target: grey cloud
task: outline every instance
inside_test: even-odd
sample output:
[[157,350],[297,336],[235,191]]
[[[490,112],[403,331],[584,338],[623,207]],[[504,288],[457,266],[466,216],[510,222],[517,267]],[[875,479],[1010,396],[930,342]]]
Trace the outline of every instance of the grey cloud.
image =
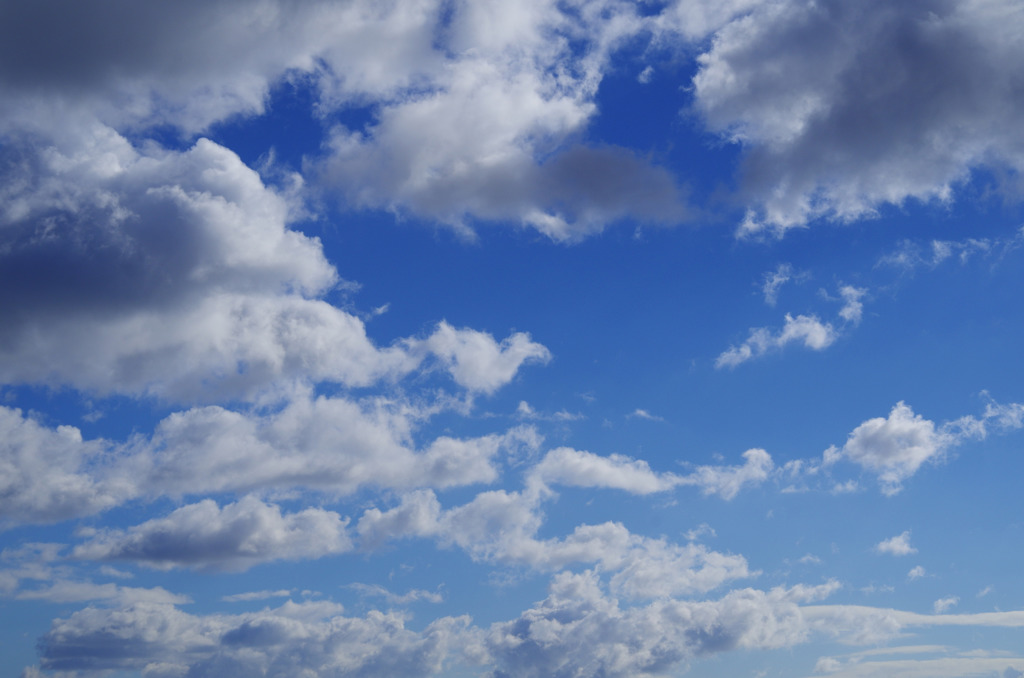
[[[1024,622],[1020,611],[964,615],[922,615],[897,610],[844,605],[807,605],[828,597],[839,587],[836,582],[788,588],[734,590],[715,600],[659,599],[640,606],[624,606],[608,595],[596,572],[561,572],[553,578],[548,596],[510,620],[497,622],[484,629],[473,626],[467,617],[443,617],[418,632],[407,628],[401,615],[372,611],[362,617],[344,616],[340,606],[327,602],[286,603],[280,607],[236,615],[190,615],[168,602],[136,601],[110,608],[89,607],[55,621],[40,642],[42,670],[135,671],[159,667],[168,675],[238,677],[256,675],[302,675],[304,671],[325,676],[431,676],[448,668],[480,667],[494,677],[600,676],[609,677],[674,675],[691,660],[736,649],[752,650],[790,647],[807,641],[815,633],[850,643],[877,645],[914,626],[1020,627]],[[1001,658],[1003,668],[1014,661]]]
[[346,191],[353,203],[363,206],[405,209],[463,228],[476,220],[511,221],[532,227],[556,241],[574,241],[590,235],[619,220],[629,218],[644,223],[673,225],[688,218],[681,190],[668,171],[645,162],[626,149],[575,146],[555,154],[543,164],[537,163],[530,148],[509,147],[507,159],[497,164],[485,158],[475,158],[468,148],[461,157],[415,160],[397,155],[422,152],[417,148],[402,149],[389,136],[399,134],[383,128],[373,140],[357,145],[335,143],[336,152],[320,166],[320,182]]
[[5,118],[34,129],[62,118],[72,120],[91,115],[110,124],[134,127],[169,123],[191,134],[234,114],[261,114],[271,86],[294,71],[321,81],[325,100],[336,101],[362,95],[389,96],[437,67],[442,61],[432,48],[442,4],[434,0],[385,4],[355,0],[343,3],[312,0],[255,2],[251,0],[189,1],[171,4],[86,0],[72,4],[51,0],[32,3],[4,2],[0,9],[0,91],[6,95],[0,106],[0,119]]
[[743,184],[756,205],[742,228],[748,233],[767,228],[782,231],[820,217],[845,220],[868,216],[883,204],[898,205],[909,199],[949,200],[957,187],[977,167],[1007,172],[1009,184],[1021,167],[1024,140],[1015,121],[1024,100],[1024,82],[1019,69],[1006,67],[1024,58],[1018,35],[1024,22],[1024,12],[1013,3],[937,0],[891,3],[808,2],[793,0],[763,5],[717,32],[712,48],[701,57],[701,69],[695,79],[696,106],[710,127],[743,143],[748,148]]
[[114,530],[103,532],[73,549],[72,557],[95,560],[130,560],[164,570],[179,567],[194,567],[199,569],[241,571],[260,563],[283,559],[292,560],[317,558],[350,550],[351,544],[346,529],[347,521],[334,512],[316,508],[308,508],[296,513],[283,514],[278,506],[268,504],[248,495],[237,502],[220,508],[210,499],[179,508],[166,517],[147,521],[126,531]]
[[406,210],[465,229],[480,220],[512,222],[538,229],[556,240],[576,240],[624,218],[671,225],[687,217],[682,194],[671,175],[625,149],[580,145],[579,136],[596,110],[593,100],[609,56],[621,42],[645,31],[646,23],[629,3],[603,2],[575,11],[547,2],[512,7],[420,0],[399,3],[302,1],[298,2],[229,0],[164,6],[87,0],[70,9],[47,0],[31,5],[3,4],[0,84],[0,129],[36,144],[35,134],[67,144],[100,124],[143,138],[154,125],[167,125],[189,136],[231,116],[262,114],[270,88],[288,78],[298,78],[315,89],[316,115],[367,104],[379,106],[375,124],[365,133],[336,132],[325,157],[310,159],[310,168],[329,192],[347,194],[350,204]]
[[109,671],[114,670],[139,671],[162,665],[168,674],[195,677],[240,678],[255,675],[288,675],[359,676],[363,678],[437,675],[446,659],[474,641],[466,618],[443,618],[430,623],[421,633],[406,629],[401,616],[373,611],[363,617],[345,617],[339,606],[328,603],[287,603],[280,607],[242,615],[199,616],[187,614],[170,605],[138,604],[114,609],[86,608],[56,622],[40,642],[43,670]]
[[524,612],[518,619],[492,625],[486,641],[497,667],[493,678],[590,675],[611,678],[633,676],[670,676],[693,658],[739,648],[776,648],[797,644],[807,637],[807,629],[792,593],[778,588],[768,593],[747,589],[734,591],[717,601],[660,600],[644,607],[624,608],[603,593],[593,572],[579,574],[561,573],[553,580],[549,597]]

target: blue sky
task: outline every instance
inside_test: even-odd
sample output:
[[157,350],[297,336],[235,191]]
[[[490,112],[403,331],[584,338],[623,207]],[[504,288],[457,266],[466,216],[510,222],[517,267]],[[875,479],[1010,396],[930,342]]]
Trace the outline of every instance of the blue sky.
[[1017,678],[1024,675],[1020,481],[1024,394],[1021,390],[1024,108],[1024,8],[1012,1],[810,2],[799,0],[663,1],[240,0],[140,2],[0,2],[0,652],[3,676],[195,678],[245,676],[639,677],[658,676]]

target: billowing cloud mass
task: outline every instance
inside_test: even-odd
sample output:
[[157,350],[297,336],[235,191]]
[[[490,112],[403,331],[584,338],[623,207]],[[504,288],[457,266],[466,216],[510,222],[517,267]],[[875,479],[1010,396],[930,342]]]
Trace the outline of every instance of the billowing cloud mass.
[[779,233],[821,217],[847,221],[872,215],[884,205],[900,205],[909,200],[950,201],[974,171],[985,166],[1007,171],[1007,191],[1018,191],[1014,176],[1020,171],[1022,139],[1014,118],[1024,96],[1024,81],[1019,71],[1005,66],[1024,58],[1024,50],[1016,36],[1024,10],[1013,2],[928,0],[906,3],[867,2],[852,6],[840,0],[816,1],[764,2],[717,32],[710,50],[698,57],[701,67],[694,79],[695,106],[711,128],[743,144],[748,151],[743,174],[747,193],[755,202],[740,230],[747,235],[770,229]]
[[321,602],[294,603],[290,601],[279,607],[242,615],[194,616],[167,604],[139,604],[118,608],[87,608],[57,621],[40,643],[43,670],[113,671],[144,671],[158,675],[239,676],[277,671],[287,675],[318,674],[345,674],[381,677],[397,675],[422,676],[435,675],[450,652],[472,642],[472,636],[466,637],[466,618],[441,618],[419,633],[405,628],[401,615],[373,612],[364,617],[345,617],[339,605]]
[[[996,436],[1024,429],[1024,405],[982,394],[982,413],[942,421],[916,413],[952,411],[983,388],[1018,401],[1020,228],[1024,8],[1008,0],[843,1],[839,0],[179,0],[0,0],[0,591],[3,664],[26,678],[195,678],[478,675],[494,678],[677,676],[713,656],[717,673],[743,675],[755,650],[765,672],[796,675],[1018,676],[1024,665],[999,634],[1024,627],[1012,560],[984,550],[986,537],[1019,531],[1016,441]],[[926,469],[948,483],[960,467],[976,480],[946,494],[911,480]],[[857,222],[882,214],[891,227],[817,228],[818,221]],[[990,522],[966,544],[967,504]],[[959,648],[934,629],[966,628]],[[942,206],[925,219],[915,202]],[[921,645],[892,645],[914,633]]]

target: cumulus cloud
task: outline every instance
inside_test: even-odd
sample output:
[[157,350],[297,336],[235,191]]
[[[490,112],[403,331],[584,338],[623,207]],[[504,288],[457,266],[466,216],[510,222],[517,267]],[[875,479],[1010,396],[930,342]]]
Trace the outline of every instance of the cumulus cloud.
[[893,409],[887,418],[873,418],[859,425],[850,435],[842,450],[833,447],[825,452],[825,463],[829,464],[844,457],[877,474],[884,494],[892,495],[902,490],[902,482],[914,474],[924,462],[938,458],[955,440],[952,435],[937,428],[934,423],[914,413],[908,405],[900,402]]
[[743,452],[744,464],[740,466],[715,466],[711,465],[699,466],[690,474],[679,479],[679,484],[699,486],[705,495],[716,494],[727,500],[732,500],[746,485],[758,485],[768,478],[775,468],[771,457],[765,450],[756,448]]
[[939,426],[917,414],[902,401],[896,404],[887,418],[874,418],[864,422],[852,431],[842,448],[830,447],[824,454],[824,465],[829,466],[842,459],[847,459],[876,474],[884,493],[891,496],[901,491],[903,482],[916,473],[923,464],[936,462],[942,459],[947,450],[968,440],[985,438],[991,430],[1006,431],[1018,429],[1024,426],[1024,406],[1018,403],[1001,404],[990,399],[981,417],[967,415]]
[[1024,622],[1021,612],[924,615],[883,608],[817,604],[840,588],[837,582],[768,590],[738,589],[712,600],[691,600],[663,597],[635,606],[623,605],[608,593],[597,571],[579,573],[561,572],[553,577],[547,597],[511,619],[478,629],[465,617],[443,617],[414,632],[399,614],[372,611],[361,617],[345,616],[341,606],[328,602],[293,603],[242,614],[189,615],[168,600],[132,600],[110,607],[91,606],[55,621],[40,642],[41,668],[50,671],[161,671],[160,675],[224,676],[249,675],[278,670],[288,675],[344,673],[365,676],[430,676],[454,666],[482,668],[495,676],[543,676],[579,674],[611,676],[666,675],[692,660],[735,649],[769,649],[795,646],[818,634],[848,642],[878,645],[909,628],[942,625],[972,627],[1020,627]]
[[547,362],[551,356],[547,348],[530,340],[529,334],[515,333],[498,345],[490,334],[469,329],[457,330],[445,322],[441,322],[436,329],[424,342],[425,347],[444,364],[456,382],[467,389],[490,393],[509,382],[525,362]]
[[537,535],[544,521],[538,501],[545,494],[535,489],[526,494],[495,490],[482,493],[468,503],[445,510],[431,490],[418,491],[405,496],[398,505],[385,511],[375,508],[367,510],[358,522],[357,531],[364,546],[374,547],[388,540],[415,537],[435,539],[440,545],[460,547],[477,560],[509,565],[524,565],[540,570],[553,571],[575,563],[596,564],[601,571],[611,574],[611,583],[615,591],[632,599],[685,594],[710,591],[730,580],[752,576],[743,556],[716,552],[694,543],[680,545],[631,533],[622,523],[610,522],[594,525],[580,525],[563,538],[538,539]]
[[401,401],[373,398],[360,402],[339,398],[299,396],[278,411],[260,417],[212,406],[172,414],[158,425],[151,447],[153,451],[142,456],[152,493],[190,494],[199,492],[242,491],[264,488],[308,488],[332,494],[349,494],[366,485],[380,488],[445,487],[494,481],[498,472],[493,460],[501,450],[512,452],[538,443],[531,428],[514,428],[506,433],[463,439],[443,436],[416,450],[412,437],[421,419],[429,415]]
[[744,191],[757,205],[748,215],[740,231],[751,235],[769,229],[779,233],[818,218],[848,220],[873,215],[882,204],[899,205],[908,200],[949,201],[974,168],[988,168],[1008,174],[1009,190],[1021,166],[1022,138],[1011,113],[1021,107],[1021,74],[1004,66],[1024,58],[1017,36],[1024,14],[1015,4],[979,1],[959,3],[934,0],[896,6],[883,2],[859,3],[855,8],[838,0],[815,3],[791,0],[761,4],[719,29],[710,49],[699,57],[700,69],[694,79],[695,107],[710,128],[744,145],[747,152],[743,175]]
[[[611,0],[573,9],[542,1],[514,6],[491,2],[451,4],[433,0],[383,4],[360,0],[345,3],[305,0],[298,4],[271,0],[249,10],[247,22],[237,21],[235,2],[194,3],[171,10],[87,2],[60,16],[36,9],[4,9],[4,49],[13,54],[0,74],[0,126],[31,134],[42,131],[72,140],[82,128],[97,122],[125,132],[169,124],[189,136],[233,115],[262,114],[272,88],[289,78],[312,88],[317,114],[374,105],[373,121],[364,129],[333,128],[323,157],[309,160],[311,173],[330,192],[344,192],[350,204],[408,210],[467,230],[467,218],[517,222],[560,240],[574,240],[624,217],[671,224],[686,216],[675,178],[624,148],[579,144],[579,135],[596,112],[594,100],[609,54],[624,41],[646,32],[648,23],[631,4]],[[177,53],[187,41],[188,55]]]
[[875,546],[875,550],[880,553],[884,553],[899,556],[909,555],[917,552],[917,549],[910,545],[910,531],[904,531],[903,533],[881,542]]
[[949,597],[943,598],[935,601],[933,607],[935,614],[942,614],[946,612],[957,605],[960,599],[954,595]]
[[321,298],[340,278],[324,257],[319,241],[288,228],[291,208],[286,197],[268,186],[230,150],[203,139],[185,152],[137,150],[110,128],[98,128],[71,148],[24,149],[20,161],[4,173],[10,196],[0,212],[0,284],[10,291],[0,303],[7,321],[2,329],[0,377],[5,383],[40,382],[105,392],[145,393],[180,399],[252,398],[275,383],[303,378],[359,387],[404,376],[430,357],[440,360],[460,386],[489,394],[512,379],[523,362],[547,361],[549,351],[520,332],[498,344],[490,334],[440,323],[426,339],[410,338],[382,348],[371,343],[361,319],[329,304]]
[[20,410],[0,406],[0,527],[21,523],[53,522],[104,510],[114,506],[137,493],[136,481],[117,463],[121,457],[111,445],[101,440],[85,441],[77,428],[69,426],[48,427],[24,415]]
[[55,622],[40,642],[41,668],[50,671],[141,671],[159,667],[165,675],[220,676],[254,675],[273,670],[288,675],[357,674],[368,678],[399,675],[418,676],[436,675],[446,657],[473,642],[467,631],[468,619],[447,617],[434,621],[419,633],[405,628],[401,615],[372,611],[364,617],[345,617],[339,605],[324,602],[288,603],[279,607],[246,614],[198,616],[188,614],[169,604],[140,603],[113,608],[87,608]]
[[594,572],[575,574],[565,572],[554,577],[548,597],[510,621],[492,625],[485,640],[497,667],[494,676],[598,675],[612,677],[667,675],[694,658],[738,648],[753,649],[785,647],[804,641],[808,631],[797,604],[804,596],[821,597],[836,588],[829,584],[814,592],[777,589],[767,593],[750,589],[736,590],[715,601],[660,600],[643,607],[621,608],[616,600],[605,595]]
[[576,240],[624,217],[658,223],[676,223],[687,214],[673,176],[623,148],[580,144],[575,139],[596,112],[594,98],[608,54],[621,42],[640,33],[645,25],[632,5],[615,1],[595,3],[570,10],[554,3],[532,2],[511,7],[495,2],[458,4],[451,13],[444,70],[426,79],[420,91],[387,103],[367,130],[334,129],[327,157],[318,165],[319,181],[345,190],[349,201],[358,205],[408,210],[468,230],[467,218],[519,222],[562,242]]
[[125,443],[83,439],[78,429],[65,426],[49,428],[23,416],[20,411],[0,407],[0,469],[5,470],[0,487],[0,517],[5,525],[52,522],[99,513],[131,499],[183,496],[214,492],[310,489],[331,496],[348,495],[366,486],[384,489],[441,488],[495,481],[499,453],[515,456],[540,445],[535,430],[523,425],[502,433],[469,438],[438,437],[419,447],[413,440],[421,424],[445,405],[437,402],[422,408],[406,401],[377,397],[356,401],[341,397],[314,397],[299,391],[281,408],[264,413],[210,406],[175,412],[159,422],[150,438],[138,436]]
[[257,564],[274,560],[313,559],[350,550],[351,544],[346,528],[348,521],[335,512],[312,508],[285,515],[278,506],[264,503],[251,495],[220,508],[211,498],[179,508],[166,517],[148,521],[127,530],[106,530],[75,548],[72,555],[76,558],[94,560],[128,560],[164,570],[176,567],[193,567],[201,569],[241,571]]
[[3,68],[0,72],[0,85],[4,91],[2,115],[30,125],[34,114],[47,124],[55,113],[44,108],[48,102],[55,111],[75,110],[117,125],[175,125],[191,133],[232,115],[262,113],[270,87],[289,73],[301,72],[317,82],[326,103],[368,96],[387,98],[440,69],[443,61],[432,45],[441,9],[440,3],[430,0],[383,5],[362,0],[340,4],[315,0],[288,3],[277,0],[242,7],[248,20],[239,22],[236,2],[190,2],[176,6],[137,6],[130,2],[105,3],[90,0],[58,14],[43,5],[3,7]]

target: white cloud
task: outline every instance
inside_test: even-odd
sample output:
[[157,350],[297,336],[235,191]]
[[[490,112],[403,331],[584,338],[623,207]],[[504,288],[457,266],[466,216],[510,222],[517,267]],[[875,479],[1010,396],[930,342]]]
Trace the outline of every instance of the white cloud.
[[913,580],[926,576],[927,573],[924,567],[918,565],[911,569],[908,573],[908,579]]
[[347,532],[347,521],[334,512],[316,508],[308,508],[296,513],[283,514],[278,506],[265,503],[250,495],[221,508],[211,499],[178,508],[166,517],[151,520],[126,530],[107,530],[74,548],[72,556],[88,560],[128,560],[164,570],[179,567],[194,567],[199,569],[241,571],[257,564],[274,560],[313,559],[350,550],[352,545]]
[[[860,644],[876,644],[892,638],[909,628],[936,625],[1018,627],[1024,624],[1024,612],[923,615],[888,609],[838,605],[806,605],[826,598],[840,588],[837,582],[764,591],[736,589],[715,600],[691,600],[662,597],[639,606],[624,606],[608,594],[597,572],[561,573],[554,575],[548,596],[510,620],[495,623],[485,630],[472,626],[468,618],[441,617],[418,632],[407,629],[401,615],[373,611],[362,617],[344,616],[340,606],[329,602],[284,603],[280,607],[236,615],[191,615],[165,600],[130,600],[113,607],[89,607],[55,621],[40,643],[42,670],[136,671],[159,666],[169,675],[230,677],[265,673],[271,667],[288,675],[349,673],[364,676],[433,676],[447,666],[492,669],[495,676],[560,676],[567,671],[606,676],[662,675],[680,669],[690,659],[737,649],[769,649],[795,646],[818,634]],[[900,653],[900,648],[884,648],[836,660],[843,670],[875,655]],[[972,656],[973,667],[985,666],[982,656]],[[1003,669],[1017,660],[1003,656]],[[917,647],[913,652],[930,652],[935,648]]]
[[942,614],[946,612],[957,605],[959,601],[959,597],[954,596],[943,598],[935,601],[933,606],[935,614]]
[[652,421],[659,421],[661,422],[666,421],[662,417],[652,414],[648,411],[642,408],[638,408],[627,416],[631,418],[637,418]]
[[716,601],[659,600],[643,607],[624,608],[603,593],[594,572],[575,574],[564,572],[554,577],[548,597],[510,621],[493,624],[485,640],[499,670],[495,675],[533,677],[576,674],[615,677],[668,674],[695,657],[737,649],[761,649],[787,647],[806,640],[807,629],[796,603],[809,597],[822,597],[835,589],[834,584],[803,591],[775,589],[767,593],[750,589],[736,590]]
[[575,563],[596,564],[602,572],[612,573],[612,587],[621,595],[638,599],[709,591],[730,580],[752,576],[743,556],[715,552],[695,543],[679,545],[634,534],[620,523],[608,522],[596,525],[580,525],[564,538],[538,539],[536,535],[544,521],[537,502],[543,493],[520,494],[500,490],[481,493],[469,503],[444,510],[432,492],[422,491],[409,494],[394,508],[384,511],[375,508],[367,510],[358,522],[359,541],[366,546],[375,546],[387,540],[414,537],[433,538],[441,544],[458,546],[477,560],[512,565],[524,565],[540,570],[557,570]]
[[578,413],[572,413],[563,409],[551,414],[541,413],[536,410],[526,401],[520,401],[516,410],[516,416],[521,419],[562,422],[575,421],[585,419],[585,415]]
[[916,553],[918,550],[910,545],[910,531],[904,531],[903,533],[881,542],[875,546],[875,550],[881,553],[885,553],[897,556],[902,556]]
[[548,350],[519,332],[498,343],[489,334],[439,323],[429,337],[408,339],[380,349],[368,339],[362,320],[321,300],[340,278],[324,257],[320,242],[286,227],[292,213],[286,196],[270,188],[232,152],[202,138],[188,151],[137,150],[113,130],[99,127],[70,148],[26,149],[31,169],[7,169],[7,182],[26,186],[3,205],[0,281],[10,292],[0,304],[7,321],[2,329],[0,379],[6,383],[39,382],[101,392],[145,393],[186,400],[254,397],[278,383],[306,379],[360,387],[406,375],[431,356],[440,361],[460,386],[489,394],[512,379],[524,362],[547,362]]
[[645,461],[632,459],[622,455],[600,456],[589,452],[563,447],[550,451],[530,472],[532,478],[546,484],[559,484],[571,486],[612,488],[640,494],[668,491],[679,484],[679,477],[670,473],[654,473]]
[[902,490],[902,482],[914,474],[925,461],[935,460],[955,441],[954,437],[941,429],[937,430],[934,423],[914,413],[908,405],[900,401],[892,410],[887,418],[876,418],[865,421],[852,432],[842,450],[831,448],[825,455],[826,464],[832,463],[840,457],[844,457],[877,474],[884,494],[892,495]]
[[795,317],[786,313],[784,327],[775,333],[769,328],[753,328],[747,340],[738,346],[731,347],[717,357],[715,364],[716,368],[728,367],[733,368],[747,361],[761,356],[772,351],[781,349],[792,343],[798,343],[810,349],[819,351],[831,345],[838,337],[838,333],[830,323],[822,323],[816,316],[799,315]]
[[140,602],[163,604],[183,604],[193,602],[186,596],[170,593],[161,587],[149,588],[124,587],[113,584],[95,584],[91,582],[59,579],[46,586],[32,589],[27,588],[20,591],[15,597],[20,600],[39,600],[55,603],[74,603],[98,601],[125,605]]
[[491,393],[509,382],[525,362],[546,362],[550,360],[550,352],[542,345],[531,341],[528,334],[518,333],[512,335],[498,345],[490,334],[469,329],[455,329],[445,322],[441,322],[430,336],[423,343],[446,367],[458,384],[470,390]]
[[0,527],[18,523],[52,522],[106,510],[137,493],[135,482],[124,470],[109,462],[118,454],[105,441],[83,441],[80,430],[70,426],[62,426],[52,429],[24,416],[20,410],[0,406]]
[[884,494],[891,496],[901,491],[903,482],[916,473],[923,464],[940,461],[948,449],[971,439],[984,439],[992,429],[1003,432],[1024,428],[1024,405],[1017,403],[1002,404],[990,399],[981,417],[967,415],[939,425],[914,413],[910,406],[901,401],[892,410],[887,418],[878,417],[865,421],[852,431],[842,449],[831,447],[824,452],[824,466],[830,466],[845,458],[876,474]]
[[946,261],[955,258],[962,266],[976,255],[983,256],[995,253],[1002,254],[1019,244],[1022,235],[1018,232],[1014,237],[1004,239],[968,238],[960,241],[934,240],[925,245],[908,240],[902,241],[896,250],[884,256],[879,260],[879,264],[892,266],[910,271],[923,266],[934,268]]
[[527,427],[514,428],[505,433],[464,439],[442,436],[416,450],[412,438],[420,422],[431,414],[407,403],[378,397],[356,402],[347,399],[296,395],[282,410],[262,415],[252,415],[214,407],[199,408],[173,414],[158,424],[151,447],[154,451],[143,456],[150,491],[155,494],[192,494],[200,492],[243,491],[264,488],[307,488],[331,494],[349,494],[366,485],[381,488],[445,487],[494,481],[499,474],[493,462],[500,450],[512,452],[537,444],[536,434]]
[[775,467],[769,454],[764,450],[754,448],[743,453],[744,462],[743,466],[698,466],[691,474],[678,478],[678,484],[698,486],[705,495],[716,494],[726,500],[731,500],[746,486],[760,484],[769,478]]
[[794,275],[794,271],[793,266],[787,263],[783,263],[778,266],[776,270],[765,274],[762,289],[763,296],[766,304],[770,306],[775,306],[777,302],[779,291],[783,285],[790,281]]
[[868,678],[881,675],[903,678],[959,678],[970,675],[998,675],[1013,678],[1018,674],[1012,667],[1015,663],[1024,667],[1024,659],[1014,657],[1008,652],[987,652],[983,650],[960,652],[951,647],[931,645],[876,648],[834,657],[822,657],[814,668],[817,673],[828,673],[845,678]]
[[647,462],[620,455],[604,457],[589,452],[563,447],[551,451],[531,470],[529,478],[544,485],[555,484],[582,487],[595,487],[624,490],[636,494],[645,494],[667,491],[679,486],[697,486],[706,495],[718,494],[724,500],[731,500],[746,486],[758,485],[769,478],[775,467],[769,454],[761,449],[748,450],[743,454],[744,464],[740,466],[706,465],[696,467],[690,474],[682,475],[668,472],[658,473],[651,470]]
[[673,177],[622,148],[578,146],[573,140],[596,112],[593,100],[607,56],[621,41],[644,30],[633,6],[618,2],[592,3],[573,12],[549,2],[519,3],[512,9],[505,3],[483,2],[456,5],[441,41],[448,53],[443,68],[423,79],[418,90],[385,103],[367,130],[334,129],[329,156],[319,165],[320,182],[343,189],[352,204],[410,210],[468,231],[467,218],[520,222],[558,240],[575,240],[626,216],[653,222],[674,222],[686,215]]
[[840,294],[844,304],[839,312],[839,316],[845,321],[857,326],[861,320],[863,312],[863,304],[861,300],[868,292],[864,289],[854,287],[850,285],[845,285],[840,288]]
[[684,535],[688,541],[694,541],[705,535],[712,537],[716,537],[717,535],[716,530],[706,523],[702,523],[701,525],[687,531]]
[[150,440],[139,436],[119,445],[101,440],[83,441],[77,428],[62,426],[52,430],[22,416],[20,411],[0,407],[0,467],[3,471],[0,518],[7,524],[54,522],[104,511],[130,499],[260,490],[312,489],[330,495],[348,495],[365,486],[381,488],[446,487],[491,482],[499,476],[495,460],[502,450],[513,457],[540,444],[536,431],[523,425],[502,433],[463,439],[441,436],[417,449],[412,440],[420,424],[446,405],[440,401],[425,408],[381,397],[356,402],[340,397],[313,397],[300,389],[284,407],[265,413],[241,412],[210,406],[173,413],[158,423]]
[[1023,139],[1012,117],[1021,104],[1018,74],[1004,65],[1024,59],[1024,50],[1016,39],[1024,14],[1016,4],[980,0],[955,4],[932,0],[919,4],[860,3],[853,9],[840,0],[811,3],[790,0],[758,3],[751,13],[733,20],[716,33],[710,49],[699,58],[701,67],[694,79],[696,107],[710,128],[746,146],[745,191],[759,202],[742,227],[747,234],[771,229],[779,233],[817,218],[848,220],[872,215],[882,204],[899,205],[910,199],[948,201],[972,170],[981,167],[1008,171],[1010,183],[1022,167],[1019,151]]
[[405,605],[409,603],[424,600],[431,603],[442,603],[445,597],[440,593],[417,589],[413,589],[403,594],[396,594],[379,585],[373,585],[354,583],[345,585],[345,588],[353,589],[365,596],[383,597],[389,605]]
[[114,608],[87,608],[55,622],[40,643],[42,669],[50,671],[73,670],[86,672],[121,671],[139,672],[161,665],[168,675],[231,678],[264,673],[272,667],[284,675],[312,675],[357,674],[368,678],[392,676],[427,676],[436,674],[449,654],[456,655],[475,641],[468,631],[468,619],[446,617],[432,622],[419,632],[406,629],[401,615],[372,611],[364,617],[344,617],[340,606],[327,602],[287,603],[277,608],[236,615],[193,616],[167,604],[140,603]]

